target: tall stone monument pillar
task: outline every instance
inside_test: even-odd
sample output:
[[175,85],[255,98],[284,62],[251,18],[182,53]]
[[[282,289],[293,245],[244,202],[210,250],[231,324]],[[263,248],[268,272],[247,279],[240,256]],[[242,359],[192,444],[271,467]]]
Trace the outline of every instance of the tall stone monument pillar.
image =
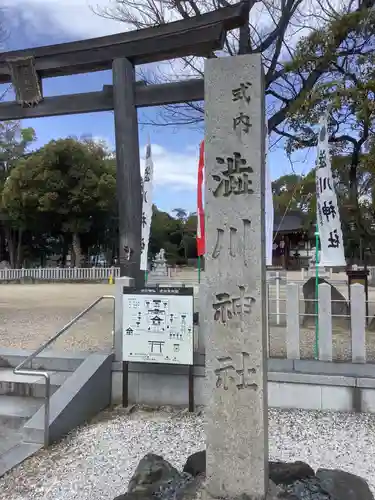
[[233,498],[243,494],[253,500],[265,499],[268,484],[267,399],[266,337],[265,252],[264,194],[265,188],[264,150],[265,144],[264,105],[261,58],[257,54],[206,60],[205,69],[205,164],[206,264],[205,281],[201,294],[202,326],[206,344],[207,426],[207,493],[214,498]]

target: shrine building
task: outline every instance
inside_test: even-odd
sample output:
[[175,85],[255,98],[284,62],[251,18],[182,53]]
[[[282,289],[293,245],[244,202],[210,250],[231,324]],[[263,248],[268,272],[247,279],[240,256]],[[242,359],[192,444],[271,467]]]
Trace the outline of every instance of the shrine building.
[[309,262],[315,253],[314,232],[314,228],[306,228],[303,223],[303,215],[299,212],[290,211],[287,215],[279,215],[275,213],[274,220],[274,236],[272,266],[288,270],[299,270],[309,266]]

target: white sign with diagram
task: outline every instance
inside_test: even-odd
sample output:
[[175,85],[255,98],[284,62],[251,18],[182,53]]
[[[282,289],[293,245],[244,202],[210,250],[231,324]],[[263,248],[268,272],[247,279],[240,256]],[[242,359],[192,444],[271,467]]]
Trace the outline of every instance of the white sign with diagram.
[[176,288],[165,287],[153,288],[147,288],[140,290],[124,287],[123,292],[123,361],[189,365],[193,365],[193,288],[180,287]]

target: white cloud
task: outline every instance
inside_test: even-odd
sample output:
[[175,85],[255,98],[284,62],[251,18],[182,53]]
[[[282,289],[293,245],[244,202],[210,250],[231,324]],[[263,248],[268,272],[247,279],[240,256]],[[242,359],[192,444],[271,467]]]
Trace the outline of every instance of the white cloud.
[[[10,24],[16,26],[31,35],[47,35],[52,34],[63,35],[67,39],[97,37],[129,30],[128,26],[122,22],[111,19],[106,19],[95,14],[94,10],[99,11],[105,8],[118,7],[116,0],[2,0],[2,5],[8,12],[8,20]],[[251,21],[257,28],[257,32],[264,34],[274,27],[274,20],[278,20],[280,16],[279,1],[271,2],[266,0],[256,4],[251,12]],[[317,23],[314,13],[318,4],[316,0],[304,0],[295,16],[298,20],[298,29],[294,26],[290,28],[289,37],[297,39],[302,35],[300,22],[309,25],[313,25]],[[177,19],[175,11],[168,10],[164,7],[165,18],[169,21]],[[337,7],[343,0],[321,0],[321,2]],[[189,72],[189,68],[185,68],[185,72]]]
[[[199,141],[195,145],[192,143],[182,147],[180,151],[170,151],[166,148],[156,143],[151,143],[152,157],[154,165],[154,184],[159,187],[165,187],[170,190],[179,191],[195,191],[197,184],[197,177],[199,150]],[[77,136],[77,140],[86,138],[102,144],[106,147],[110,155],[115,154],[115,147],[114,140],[108,136],[85,134],[81,136]],[[145,161],[146,145],[140,146],[140,164],[141,174],[143,175],[145,167]],[[36,149],[42,145],[39,143]]]
[[[165,148],[157,144],[151,144],[152,153],[152,157],[154,165],[154,182],[156,186],[162,186],[170,189],[179,190],[189,190],[194,191],[197,185],[198,145],[194,148],[190,147],[181,152],[170,152]],[[145,148],[143,147],[140,152],[141,164],[141,171],[143,174],[145,163]]]
[[3,0],[3,5],[8,13],[7,17],[12,24],[16,24],[21,29],[25,30],[27,34],[44,35],[54,34],[60,36],[64,34],[67,40],[82,38],[98,37],[127,30],[126,25],[118,21],[105,19],[95,14],[92,9],[107,7],[111,5],[111,0]]
[[[152,157],[154,165],[154,184],[159,187],[164,187],[177,191],[184,190],[195,191],[197,184],[197,176],[199,149],[199,144],[190,144],[184,147],[180,152],[170,151],[166,148],[156,143],[151,144]],[[91,139],[107,146],[108,151],[114,151],[115,147],[113,141],[107,137],[101,136],[92,136]],[[141,174],[143,175],[145,167],[145,161],[146,145],[140,148],[140,158]]]

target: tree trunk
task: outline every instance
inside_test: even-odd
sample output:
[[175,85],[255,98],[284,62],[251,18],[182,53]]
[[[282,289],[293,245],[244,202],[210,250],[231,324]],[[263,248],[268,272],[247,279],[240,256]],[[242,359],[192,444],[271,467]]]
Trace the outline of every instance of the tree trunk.
[[78,233],[73,233],[72,236],[72,244],[73,262],[73,266],[76,267],[81,267],[82,260],[81,247],[80,237]]
[[8,252],[10,267],[12,268],[16,268],[16,250],[15,237],[14,233],[10,227],[5,227],[5,232],[7,243]]
[[62,238],[63,239],[62,244],[61,263],[61,267],[64,268],[66,267],[67,255],[68,257],[69,249],[69,242],[68,235],[63,233]]
[[23,252],[22,241],[23,231],[20,227],[18,230],[17,254],[16,252],[16,264],[17,268],[21,268],[23,263]]
[[5,249],[6,251],[5,244],[5,239],[6,241],[5,233],[5,229],[3,225],[1,223],[0,228],[0,262],[4,261],[5,259]]
[[372,239],[363,220],[359,202],[358,187],[358,169],[360,161],[360,146],[358,143],[354,148],[352,155],[349,173],[349,216],[356,226],[355,231],[352,238],[357,248],[365,241],[372,249],[373,247]]
[[111,267],[113,262],[114,254],[113,249],[111,248],[106,248],[105,252],[104,253],[106,261],[106,267]]

